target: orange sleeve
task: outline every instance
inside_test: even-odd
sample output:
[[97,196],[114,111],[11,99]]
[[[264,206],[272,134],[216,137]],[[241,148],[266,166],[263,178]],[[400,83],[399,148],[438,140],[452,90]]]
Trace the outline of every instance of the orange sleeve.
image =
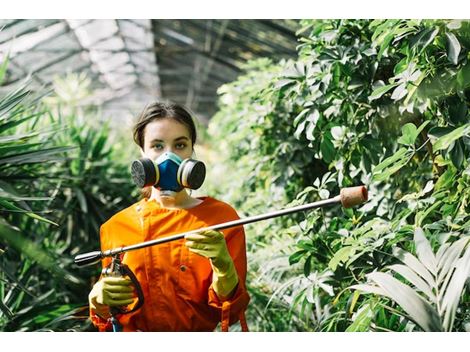
[[208,305],[220,311],[222,324],[222,328],[226,327],[237,322],[244,313],[248,305],[250,298],[247,291],[246,286],[247,260],[246,257],[246,250],[245,235],[243,227],[240,226],[235,228],[222,231],[226,236],[225,236],[229,252],[233,260],[238,275],[239,281],[235,292],[230,299],[223,301],[220,300],[215,291],[212,284],[210,285],[208,295]]

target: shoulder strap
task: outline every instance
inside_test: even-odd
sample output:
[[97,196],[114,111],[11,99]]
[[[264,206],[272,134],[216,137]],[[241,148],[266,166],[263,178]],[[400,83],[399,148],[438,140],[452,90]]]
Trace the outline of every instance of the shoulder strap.
[[[221,325],[221,331],[224,332],[228,332],[229,330],[230,314],[230,302],[226,301],[222,303]],[[242,311],[239,316],[239,321],[243,332],[248,332],[248,326],[246,320],[245,313],[246,312]]]

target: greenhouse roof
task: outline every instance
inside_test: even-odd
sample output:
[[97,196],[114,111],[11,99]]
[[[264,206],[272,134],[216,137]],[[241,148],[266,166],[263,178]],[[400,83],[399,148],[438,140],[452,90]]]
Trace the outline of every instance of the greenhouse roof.
[[217,88],[224,83],[233,81],[241,71],[241,67],[250,59],[266,57],[276,60],[295,56],[297,41],[295,33],[299,23],[292,20],[135,20],[120,19],[90,20],[11,20],[0,20],[0,63],[8,53],[10,61],[5,82],[0,89],[5,89],[31,75],[33,89],[51,85],[56,75],[85,72],[92,81],[93,95],[85,102],[102,106],[113,114],[120,115],[139,112],[146,103],[158,99],[168,100],[184,104],[197,114],[205,123],[216,110]]

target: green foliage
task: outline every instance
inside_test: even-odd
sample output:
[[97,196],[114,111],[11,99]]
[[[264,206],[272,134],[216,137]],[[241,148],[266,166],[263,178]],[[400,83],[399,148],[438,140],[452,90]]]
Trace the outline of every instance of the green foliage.
[[[414,239],[418,258],[399,248],[394,248],[395,256],[404,264],[393,264],[388,268],[400,275],[414,286],[409,287],[389,274],[380,272],[372,272],[366,276],[377,285],[371,286],[361,284],[352,287],[367,292],[377,293],[391,298],[399,304],[413,321],[426,331],[452,331],[456,312],[466,281],[470,276],[470,237],[466,236],[452,243],[444,243],[434,255],[430,244],[421,228],[416,228]],[[423,293],[419,294],[415,291]]]
[[[352,331],[465,330],[468,319],[469,292],[453,288],[452,310],[445,323],[439,310],[428,323],[417,322],[405,302],[418,295],[419,288],[403,284],[403,277],[393,278],[394,291],[404,287],[404,300],[397,300],[379,290],[388,269],[397,267],[397,250],[421,255],[413,240],[413,233],[422,228],[432,250],[451,246],[469,233],[470,159],[470,138],[468,105],[470,100],[470,25],[469,21],[403,20],[303,20],[299,32],[298,59],[276,63],[263,59],[247,65],[245,74],[220,89],[220,110],[211,122],[210,131],[214,139],[214,148],[231,151],[217,162],[226,165],[223,175],[230,181],[214,190],[241,210],[251,214],[326,198],[339,192],[340,188],[363,183],[369,188],[370,201],[358,209],[325,208],[247,227],[251,275],[250,290],[257,293],[253,305],[257,311],[268,310],[259,292],[264,292],[270,305],[289,306],[284,317],[277,315],[267,329],[299,329],[291,325],[293,320],[306,322],[306,330],[331,331]],[[303,293],[316,288],[313,281],[299,289],[294,284],[329,271],[333,272],[328,281],[335,295],[319,289],[317,300]],[[350,290],[351,286],[363,284],[369,279],[376,283],[377,297],[365,298]],[[264,330],[255,316],[249,314],[249,319],[258,321],[257,329]],[[270,276],[265,274],[265,266],[276,272]],[[441,287],[444,296],[451,288]]]
[[[44,97],[35,95],[27,89],[27,82],[0,99],[0,246],[0,330],[9,331],[79,330],[90,329],[90,324],[86,323],[88,311],[85,301],[92,284],[99,272],[88,269],[80,270],[73,265],[72,259],[77,253],[96,249],[99,243],[99,226],[117,211],[129,205],[136,197],[134,187],[130,184],[128,166],[129,151],[123,151],[113,148],[108,125],[103,125],[98,129],[94,121],[96,112],[85,110],[51,95],[46,106]],[[54,106],[54,101],[70,108],[65,116],[61,109]]]

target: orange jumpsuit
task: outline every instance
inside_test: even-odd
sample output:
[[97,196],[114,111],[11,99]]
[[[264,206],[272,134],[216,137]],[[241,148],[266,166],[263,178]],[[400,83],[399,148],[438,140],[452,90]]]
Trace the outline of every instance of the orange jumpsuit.
[[[239,320],[244,325],[244,312],[250,299],[245,286],[246,274],[246,257],[245,234],[242,226],[223,230],[229,252],[234,262],[239,278],[239,282],[235,292],[229,300],[220,301],[212,286],[212,269],[208,259],[192,252],[184,245],[184,239],[132,251],[125,253],[123,260],[135,274],[142,287],[144,295],[144,306],[135,312],[118,316],[124,331],[213,331],[220,320],[223,330],[227,330],[229,325]],[[210,197],[200,197],[204,201],[191,209],[164,209],[154,200],[143,199],[118,213],[101,226],[100,233],[101,250],[105,250],[151,240],[216,224],[238,219],[236,211],[229,205]],[[94,325],[101,331],[110,330],[110,323],[90,310],[90,317]],[[103,266],[107,266],[111,259],[106,257],[103,261]]]

